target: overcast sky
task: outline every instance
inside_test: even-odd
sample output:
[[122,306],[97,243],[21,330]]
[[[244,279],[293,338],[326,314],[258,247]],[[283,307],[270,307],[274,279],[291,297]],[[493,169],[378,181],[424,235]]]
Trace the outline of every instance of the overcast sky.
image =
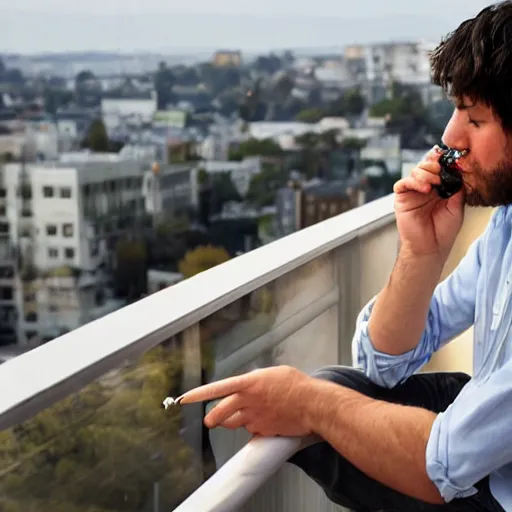
[[290,47],[339,46],[354,42],[367,42],[379,40],[415,38],[437,39],[489,3],[481,0],[432,0],[420,2],[416,0],[216,0],[34,0],[0,0],[0,51],[22,52],[104,50],[132,51],[136,50],[167,51],[189,49],[239,48],[249,50]]

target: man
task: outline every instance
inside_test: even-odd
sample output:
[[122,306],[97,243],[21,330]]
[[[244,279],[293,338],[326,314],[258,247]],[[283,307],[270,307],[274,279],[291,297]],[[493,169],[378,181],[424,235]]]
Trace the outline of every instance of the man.
[[[412,172],[394,186],[396,219],[401,241],[399,255],[387,285],[360,313],[354,340],[354,351],[360,370],[337,367],[324,368],[311,377],[289,367],[265,369],[204,386],[186,393],[182,403],[225,397],[204,419],[208,427],[246,428],[251,433],[267,436],[317,436],[323,440],[304,449],[290,460],[317,481],[333,501],[358,511],[393,510],[430,511],[439,509],[454,510],[512,511],[512,151],[512,0],[488,7],[473,19],[467,20],[433,51],[431,60],[434,82],[444,87],[455,101],[455,110],[442,139],[450,147],[469,151],[460,161],[465,183],[464,190],[444,201],[432,187],[440,183],[439,152],[435,147]],[[437,350],[474,323],[474,374],[472,378],[463,374],[415,374]],[[484,234],[474,243],[454,273],[438,286],[440,274],[463,222],[464,203],[474,206],[499,206]]]

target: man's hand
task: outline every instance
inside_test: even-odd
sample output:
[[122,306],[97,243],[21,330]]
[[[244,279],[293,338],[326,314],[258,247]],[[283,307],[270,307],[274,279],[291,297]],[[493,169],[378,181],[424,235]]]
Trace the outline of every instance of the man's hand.
[[280,366],[255,371],[202,386],[185,393],[180,403],[185,404],[200,401],[207,401],[223,398],[209,413],[204,420],[206,427],[213,428],[220,426],[231,429],[245,427],[251,434],[263,436],[286,436],[291,437],[306,436],[312,433],[305,400],[309,388],[316,383],[314,379],[292,367]]
[[314,434],[325,440],[340,454],[370,477],[402,493],[436,504],[444,503],[436,488],[427,475],[425,457],[426,445],[436,414],[427,410],[378,401],[347,388],[324,380],[312,378],[291,367],[281,366],[255,371],[202,386],[185,393],[180,400],[181,404],[212,400],[223,398],[205,418],[205,425],[210,428],[221,426],[232,429],[244,426],[253,435],[272,436],[303,437]]
[[440,173],[441,169],[439,161],[441,154],[435,147],[426,155],[425,160],[421,162],[414,168],[409,176],[400,180],[394,185],[396,221],[402,245],[416,255],[430,255],[437,254],[442,258],[446,258],[462,225],[464,213],[464,191],[462,190],[447,200],[441,199],[433,187],[441,183]]

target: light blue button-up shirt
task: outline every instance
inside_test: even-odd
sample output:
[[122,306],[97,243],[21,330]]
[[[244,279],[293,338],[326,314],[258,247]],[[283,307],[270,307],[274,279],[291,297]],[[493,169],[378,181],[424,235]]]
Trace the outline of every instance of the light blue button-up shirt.
[[432,298],[424,332],[417,348],[398,357],[382,353],[374,348],[368,334],[368,322],[375,298],[360,312],[353,344],[354,365],[363,369],[368,377],[376,384],[390,388],[406,379],[428,362],[432,355],[459,334],[474,324],[474,348],[473,377],[449,408],[435,419],[426,450],[427,473],[447,502],[455,498],[467,497],[476,493],[475,484],[489,474],[491,492],[506,511],[512,512],[512,206],[498,208],[481,237],[473,243],[455,271],[437,287]]

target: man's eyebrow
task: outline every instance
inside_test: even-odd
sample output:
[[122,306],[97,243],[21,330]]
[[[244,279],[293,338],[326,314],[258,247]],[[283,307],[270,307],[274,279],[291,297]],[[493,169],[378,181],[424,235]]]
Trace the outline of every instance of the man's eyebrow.
[[472,108],[476,107],[476,104],[466,104],[463,102],[456,102],[455,105],[456,108],[463,111],[468,110]]
[[458,98],[450,97],[449,99],[451,100],[455,107],[459,110],[463,110],[464,111],[473,108],[477,106],[476,103],[468,104],[464,102],[464,100]]

